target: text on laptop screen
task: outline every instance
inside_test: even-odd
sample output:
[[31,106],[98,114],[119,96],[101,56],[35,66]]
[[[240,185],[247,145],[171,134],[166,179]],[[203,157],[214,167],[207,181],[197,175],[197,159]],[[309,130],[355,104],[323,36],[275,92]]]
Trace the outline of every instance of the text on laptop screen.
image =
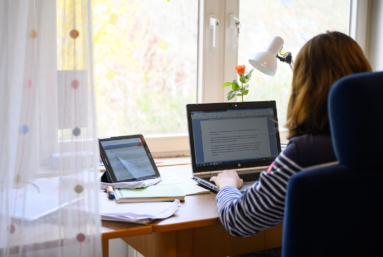
[[277,138],[274,116],[274,112],[272,108],[265,108],[261,109],[244,109],[216,111],[195,111],[191,112],[191,116],[194,140],[196,163],[197,166],[205,166],[225,164],[246,162],[258,160],[265,160],[274,159],[278,155]]

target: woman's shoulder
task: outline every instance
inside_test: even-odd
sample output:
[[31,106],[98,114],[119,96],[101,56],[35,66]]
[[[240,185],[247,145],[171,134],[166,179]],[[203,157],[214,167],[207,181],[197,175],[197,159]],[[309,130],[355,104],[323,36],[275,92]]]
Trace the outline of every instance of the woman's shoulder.
[[324,163],[336,161],[336,159],[332,144],[331,135],[329,134],[319,134],[315,135],[311,134],[307,134],[295,137],[290,139],[290,141],[288,145],[283,153],[287,156],[292,159],[303,168]]
[[289,144],[293,143],[298,146],[305,147],[317,146],[318,144],[323,145],[330,145],[332,148],[332,144],[331,135],[329,134],[315,134],[317,135],[310,134],[306,134],[304,135],[298,136],[291,138]]

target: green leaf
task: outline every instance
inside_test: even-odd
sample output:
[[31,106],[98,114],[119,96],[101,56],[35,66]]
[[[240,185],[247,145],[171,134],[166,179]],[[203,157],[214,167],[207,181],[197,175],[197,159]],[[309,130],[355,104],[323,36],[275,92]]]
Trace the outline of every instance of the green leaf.
[[237,96],[242,96],[242,94],[240,93],[238,93]]
[[251,75],[254,70],[254,69],[251,70],[245,73],[245,76],[250,76],[251,78]]
[[227,96],[227,99],[230,100],[234,98],[236,94],[234,91],[230,91]]
[[246,79],[244,75],[240,75],[240,82],[245,83],[246,83]]
[[249,91],[250,90],[245,90],[241,93],[244,95],[247,95]]
[[225,87],[229,86],[233,84],[232,82],[228,82],[224,83],[221,87]]
[[233,82],[234,83],[238,84],[238,81],[234,79]]
[[252,73],[254,69],[253,69],[249,71],[244,74],[245,77],[247,81],[250,80]]
[[240,86],[236,83],[232,83],[232,87],[233,91],[240,89]]
[[247,85],[246,84],[244,88],[245,90],[249,88],[249,84],[248,84]]

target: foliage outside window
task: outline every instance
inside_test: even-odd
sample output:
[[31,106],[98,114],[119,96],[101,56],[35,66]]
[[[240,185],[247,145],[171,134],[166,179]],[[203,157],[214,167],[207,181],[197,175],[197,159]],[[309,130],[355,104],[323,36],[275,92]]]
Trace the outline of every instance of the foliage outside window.
[[95,87],[98,122],[98,133],[100,137],[141,133],[146,134],[187,132],[187,126],[185,104],[196,102],[198,9],[198,0],[187,1],[145,0],[115,1],[92,0],[93,23]]

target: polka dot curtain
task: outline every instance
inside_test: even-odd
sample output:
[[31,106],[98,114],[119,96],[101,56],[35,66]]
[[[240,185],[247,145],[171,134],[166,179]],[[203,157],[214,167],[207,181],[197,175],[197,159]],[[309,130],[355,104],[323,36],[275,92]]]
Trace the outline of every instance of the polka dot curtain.
[[91,21],[90,0],[59,0],[55,1],[37,0],[0,1],[0,173],[0,256],[101,256],[100,217],[98,207],[99,181],[98,161],[99,157],[95,121],[95,107],[93,91]]

